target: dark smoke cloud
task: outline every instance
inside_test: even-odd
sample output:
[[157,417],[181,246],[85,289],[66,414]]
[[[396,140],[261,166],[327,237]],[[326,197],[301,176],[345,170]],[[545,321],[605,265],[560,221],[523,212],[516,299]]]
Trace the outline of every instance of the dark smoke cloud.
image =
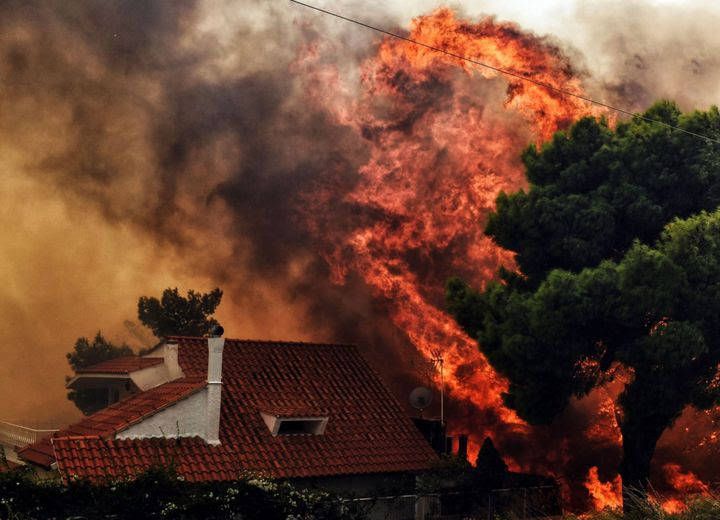
[[[33,380],[51,382],[52,394],[24,385],[23,397],[0,414],[62,421],[48,410],[47,402],[61,403],[60,411],[72,415],[62,400],[63,357],[76,337],[108,329],[120,340],[129,337],[119,324],[132,316],[136,297],[175,283],[187,287],[221,285],[226,291],[223,320],[236,336],[359,341],[376,348],[374,358],[394,359],[399,354],[379,350],[391,328],[359,279],[351,280],[344,289],[333,285],[315,244],[296,216],[303,191],[329,168],[342,171],[347,190],[352,187],[365,152],[349,131],[327,121],[325,114],[306,110],[299,82],[289,73],[298,42],[318,37],[316,31],[263,3],[245,3],[243,17],[227,21],[237,4],[216,5],[220,12],[193,2],[87,2],[6,3],[0,6],[0,92],[3,97],[0,136],[8,161],[7,187],[17,183],[24,198],[40,207],[51,202],[61,206],[66,222],[41,223],[33,241],[44,248],[45,262],[31,261],[32,272],[63,271],[66,282],[32,287],[31,277],[9,272],[4,285],[25,284],[27,293],[5,300],[3,312],[9,319],[4,383],[9,391],[29,364]],[[110,284],[98,283],[97,278],[127,267],[130,257],[147,265],[145,275]],[[63,247],[86,238],[92,228],[104,238],[75,252],[88,262],[62,263]],[[89,294],[110,289],[119,301],[114,311],[89,304]],[[8,216],[8,240],[17,242],[27,215]],[[71,296],[73,303],[62,316],[48,310]],[[47,317],[40,326],[23,327],[34,315]],[[115,244],[121,237],[120,229],[138,243]],[[18,357],[15,345],[23,343],[25,355]]]

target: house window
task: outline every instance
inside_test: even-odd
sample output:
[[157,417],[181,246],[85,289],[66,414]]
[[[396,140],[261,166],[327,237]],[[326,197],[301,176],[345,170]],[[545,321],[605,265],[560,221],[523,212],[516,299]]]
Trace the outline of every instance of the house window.
[[298,435],[322,435],[328,422],[328,417],[294,417],[280,416],[264,412],[260,412],[263,420],[273,436]]

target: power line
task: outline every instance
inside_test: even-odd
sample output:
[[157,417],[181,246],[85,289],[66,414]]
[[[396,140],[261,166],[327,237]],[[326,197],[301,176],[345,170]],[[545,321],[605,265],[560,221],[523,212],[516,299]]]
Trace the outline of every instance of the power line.
[[720,144],[720,140],[684,129],[680,127],[621,108],[569,91],[512,71],[498,67],[461,55],[452,52],[381,28],[344,15],[296,0],[288,0],[293,3],[313,10],[357,25],[428,49],[458,59],[486,68],[505,75],[529,82],[561,94],[577,98],[587,102],[619,113],[650,122],[697,137],[706,141]]

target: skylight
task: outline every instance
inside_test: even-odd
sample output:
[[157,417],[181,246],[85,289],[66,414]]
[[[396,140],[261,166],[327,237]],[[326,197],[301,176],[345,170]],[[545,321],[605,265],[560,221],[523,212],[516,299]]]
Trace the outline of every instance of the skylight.
[[328,417],[305,417],[279,416],[264,412],[260,412],[263,420],[273,436],[300,435],[322,435],[328,422]]

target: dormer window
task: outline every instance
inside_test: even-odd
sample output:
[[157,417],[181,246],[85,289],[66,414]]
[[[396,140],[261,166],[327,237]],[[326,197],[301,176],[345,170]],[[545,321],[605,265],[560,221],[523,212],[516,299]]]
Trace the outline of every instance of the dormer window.
[[265,423],[273,436],[298,435],[323,435],[328,421],[327,417],[296,416],[288,415],[280,415],[264,412],[260,412]]

